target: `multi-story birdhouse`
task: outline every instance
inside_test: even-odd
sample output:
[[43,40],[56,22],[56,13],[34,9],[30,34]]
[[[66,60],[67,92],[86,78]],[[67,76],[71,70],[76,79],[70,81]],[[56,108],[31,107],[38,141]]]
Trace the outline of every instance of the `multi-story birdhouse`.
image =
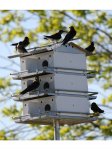
[[15,118],[16,122],[25,123],[51,124],[54,119],[58,119],[61,124],[74,124],[93,121],[95,118],[90,116],[90,101],[96,98],[97,92],[88,91],[88,79],[95,76],[95,71],[87,70],[86,61],[86,56],[92,55],[79,46],[73,43],[70,43],[66,46],[60,45],[60,44],[49,46],[38,48],[38,49],[28,53],[12,56],[9,57],[11,58],[19,56],[20,57],[21,71],[13,74],[13,79],[21,80],[21,90],[23,90],[29,86],[36,79],[34,78],[39,77],[40,86],[36,89],[25,94],[14,97],[15,100],[23,103],[23,116],[17,117]]

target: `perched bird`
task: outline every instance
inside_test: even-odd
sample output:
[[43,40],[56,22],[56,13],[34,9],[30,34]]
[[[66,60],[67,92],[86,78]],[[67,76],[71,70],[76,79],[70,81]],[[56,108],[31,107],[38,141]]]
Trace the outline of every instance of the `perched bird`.
[[67,44],[70,40],[72,40],[75,35],[76,35],[76,31],[72,25],[70,28],[69,26],[70,30],[66,35],[62,42],[62,46],[63,45]]
[[[29,38],[27,37],[25,37],[24,40],[17,43],[14,43],[10,46],[15,46],[17,48],[15,49],[19,51],[17,52],[24,53],[28,51],[24,50],[26,49],[24,48],[28,46],[30,42],[29,43]],[[21,51],[21,49],[22,49],[22,50]]]
[[60,31],[52,35],[48,36],[46,36],[45,34],[44,39],[48,39],[47,40],[49,39],[53,41],[54,40],[58,41],[59,40],[61,39],[61,34],[64,32],[66,32],[62,30],[58,30]]
[[104,110],[100,109],[96,103],[94,101],[91,105],[91,110],[95,113],[104,113]]
[[16,49],[17,49],[19,53],[27,53],[27,51],[23,45],[22,41],[21,43],[20,41],[16,47]]
[[28,46],[30,44],[29,39],[28,37],[25,37],[23,41],[24,42],[22,42],[24,47]]
[[84,49],[87,50],[89,52],[93,52],[95,50],[94,43],[95,42],[91,42],[91,44],[86,48]]
[[36,77],[34,82],[27,87],[27,88],[20,92],[21,95],[23,95],[28,92],[32,91],[39,87],[40,83],[39,81],[39,77]]
[[[19,41],[22,42],[23,46],[25,47],[29,45],[29,38],[27,37],[25,37],[23,41]],[[13,43],[12,46],[16,46],[20,43],[19,42],[17,43]]]

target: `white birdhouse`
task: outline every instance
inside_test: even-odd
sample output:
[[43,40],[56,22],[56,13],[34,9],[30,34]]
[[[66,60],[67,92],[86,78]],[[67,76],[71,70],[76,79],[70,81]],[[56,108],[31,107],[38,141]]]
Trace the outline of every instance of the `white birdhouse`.
[[34,123],[47,124],[51,124],[53,119],[58,119],[61,124],[74,124],[93,121],[96,118],[88,116],[90,115],[89,108],[90,110],[90,100],[95,99],[97,93],[88,91],[88,79],[96,76],[94,71],[87,70],[86,61],[86,56],[91,55],[91,54],[87,52],[76,44],[71,43],[66,46],[59,45],[59,44],[47,47],[41,48],[35,51],[30,52],[25,54],[21,54],[16,56],[10,56],[10,58],[20,56],[21,72],[12,75],[14,79],[21,80],[21,86],[23,91],[26,88],[34,81],[36,76],[40,77],[39,78],[40,86],[36,89],[25,94],[15,98],[15,100],[19,101],[23,103],[23,116],[19,117],[16,117],[16,122],[25,123]]

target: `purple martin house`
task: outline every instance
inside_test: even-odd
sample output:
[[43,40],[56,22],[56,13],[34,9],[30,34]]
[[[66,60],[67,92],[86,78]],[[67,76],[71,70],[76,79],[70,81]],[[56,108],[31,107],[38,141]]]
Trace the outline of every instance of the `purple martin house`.
[[91,117],[90,112],[90,101],[96,99],[97,92],[88,91],[88,79],[95,77],[95,71],[87,70],[86,57],[93,54],[88,52],[79,46],[71,42],[65,46],[58,44],[36,48],[34,50],[27,53],[9,56],[9,58],[13,58],[20,57],[20,64],[21,70],[20,72],[12,73],[12,78],[16,80],[21,80],[21,90],[25,89],[29,85],[34,81],[37,76],[39,77],[40,86],[38,88],[23,95],[13,95],[14,100],[23,104],[23,112],[22,116],[19,116],[14,118],[17,123],[23,123],[30,124],[35,123],[37,124],[48,125],[53,123],[53,120],[58,120],[60,125],[66,124],[71,125],[93,121],[97,119],[95,116]]

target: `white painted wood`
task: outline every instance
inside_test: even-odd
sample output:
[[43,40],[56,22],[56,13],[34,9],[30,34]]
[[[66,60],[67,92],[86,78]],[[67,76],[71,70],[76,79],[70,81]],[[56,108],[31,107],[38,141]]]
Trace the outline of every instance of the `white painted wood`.
[[27,102],[23,102],[23,115],[25,115],[29,114],[29,103]]
[[54,79],[54,83],[55,89],[72,90],[83,91],[87,91],[88,89],[87,80],[86,76],[81,76],[73,75],[59,74],[55,74]]
[[67,53],[59,52],[55,52],[54,55],[54,67],[61,67],[65,68],[80,69],[86,69],[86,56],[83,54],[77,54]]
[[84,54],[82,55],[86,54],[86,53],[80,50],[76,47],[73,47],[67,44],[66,46],[62,45],[59,47],[55,48],[55,51],[60,52],[64,52],[62,53],[66,52],[65,53],[78,54]]
[[49,97],[36,99],[32,101],[26,102],[24,102],[24,113],[23,113],[24,115],[31,114],[33,116],[34,116],[40,113],[45,113],[45,106],[48,105],[49,105],[51,109],[49,110],[52,111],[56,111],[54,112],[58,111],[67,112],[85,113],[89,113],[89,105],[90,105],[88,100],[87,99],[87,98],[82,97],[66,96],[53,96]]
[[24,60],[25,58],[25,64],[26,64],[24,68],[24,69],[28,70],[29,73],[34,72],[37,70],[42,70],[43,68],[42,64],[43,62],[43,61],[47,60],[48,62],[49,67],[53,67],[53,51],[50,52],[42,53],[35,55],[30,56],[21,58],[21,62],[23,58]]
[[62,96],[57,96],[56,99],[56,105],[57,111],[63,111],[74,112],[85,113],[89,113],[89,100],[88,102],[87,98],[76,97]]
[[40,88],[39,89],[43,91],[45,89],[43,88],[45,83],[48,82],[50,85],[50,89],[54,91],[56,90],[54,89],[65,90],[71,90],[84,91],[88,91],[88,87],[87,80],[86,76],[79,75],[77,76],[78,75],[73,75],[60,73],[56,73],[53,75],[54,74],[48,75],[46,75],[40,76],[41,82]]
[[21,58],[21,68],[22,72],[24,70],[28,70],[29,73],[34,72],[37,70],[42,70],[43,68],[42,64],[43,62],[43,61],[47,60],[48,62],[48,66],[51,67],[67,68],[78,69],[87,69],[86,66],[86,58],[85,54],[77,54],[61,52],[56,52],[58,51],[52,52],[53,51],[45,53],[38,54],[34,56],[24,57]]
[[22,57],[21,59],[20,57],[20,63],[21,71],[27,70],[26,69],[26,58]]

